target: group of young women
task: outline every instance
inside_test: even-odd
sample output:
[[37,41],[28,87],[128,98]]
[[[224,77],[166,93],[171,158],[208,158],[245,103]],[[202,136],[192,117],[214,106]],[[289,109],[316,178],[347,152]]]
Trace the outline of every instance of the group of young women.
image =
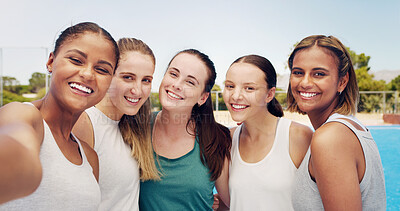
[[[243,56],[234,61],[227,71],[223,97],[233,120],[242,124],[229,129],[215,121],[210,93],[216,78],[216,71],[213,63],[207,55],[195,49],[186,49],[176,54],[169,63],[159,89],[162,111],[151,113],[149,98],[155,65],[155,57],[151,49],[142,41],[132,38],[123,38],[116,42],[107,31],[96,24],[86,22],[71,26],[61,33],[47,62],[47,70],[52,74],[50,89],[44,98],[30,103],[10,103],[0,108],[0,210],[210,210],[226,206],[234,210],[385,210],[386,202],[383,170],[377,147],[368,129],[355,118],[358,95],[355,73],[347,50],[336,37],[319,35],[306,37],[295,48],[289,58],[290,78],[288,93],[288,111],[308,114],[314,130],[283,117],[283,110],[274,96],[276,88],[276,73],[272,64],[264,57],[257,55]],[[213,195],[214,186],[219,194]]]

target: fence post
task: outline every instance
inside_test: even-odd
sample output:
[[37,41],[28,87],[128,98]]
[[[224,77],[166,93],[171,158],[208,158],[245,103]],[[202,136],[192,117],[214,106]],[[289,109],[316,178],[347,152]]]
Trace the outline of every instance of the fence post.
[[395,107],[394,112],[397,113],[398,111],[398,105],[397,107],[398,101],[398,95],[399,93],[397,89],[395,92]]
[[219,91],[215,92],[216,96],[216,111],[220,110],[219,109],[219,92],[217,92]]

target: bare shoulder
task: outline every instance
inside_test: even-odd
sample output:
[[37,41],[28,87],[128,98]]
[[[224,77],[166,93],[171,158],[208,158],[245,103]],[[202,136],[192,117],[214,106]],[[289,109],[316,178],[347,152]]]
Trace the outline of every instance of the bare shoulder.
[[293,120],[290,126],[289,133],[289,134],[293,134],[290,137],[291,141],[297,142],[301,142],[298,144],[309,146],[313,133],[312,129],[308,126],[304,125],[294,121]]
[[39,140],[43,140],[43,118],[40,112],[36,107],[31,105],[18,102],[12,102],[0,108],[0,127],[17,124],[23,124],[34,129],[37,134]]
[[359,142],[357,138],[353,132],[346,126],[341,123],[337,122],[331,122],[322,126],[316,130],[312,139],[311,146],[311,150],[313,154],[321,152],[322,153],[330,153],[335,154],[338,156],[342,156],[346,155],[351,157],[355,151],[359,149]]
[[24,121],[28,123],[35,123],[38,121],[42,121],[43,119],[39,110],[34,106],[18,102],[12,102],[0,108],[0,125],[4,123],[22,121]]
[[87,113],[86,112],[82,112],[82,113],[72,129],[72,133],[81,141],[87,143],[92,149],[94,146],[94,139],[93,128],[92,123]]
[[311,140],[313,135],[313,132],[311,128],[305,125],[292,121],[292,122],[289,129],[289,150],[290,156],[294,164],[297,168],[299,167],[310,145]]
[[232,138],[235,131],[238,127],[233,127],[228,130],[230,130],[230,134]]

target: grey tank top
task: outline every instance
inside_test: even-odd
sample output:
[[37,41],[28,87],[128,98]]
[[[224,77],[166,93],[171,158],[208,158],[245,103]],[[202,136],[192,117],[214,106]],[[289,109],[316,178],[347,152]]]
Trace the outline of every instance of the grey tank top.
[[93,174],[92,168],[87,159],[84,151],[78,139],[74,137],[78,144],[82,159],[82,164],[78,165],[72,163],[65,157],[55,141],[50,129],[44,120],[44,138],[40,150],[40,159],[43,171],[41,183],[35,192],[28,196],[0,205],[0,210],[19,210],[29,210],[42,211],[55,210],[83,210],[97,210],[100,203],[100,188]]
[[[360,184],[361,195],[362,199],[362,210],[386,210],[386,201],[385,184],[382,163],[377,146],[372,137],[371,133],[353,116],[346,116],[338,114],[332,114],[324,124],[331,122],[339,122],[345,125],[354,132],[361,144],[364,154],[366,165],[364,176]],[[292,197],[292,203],[295,210],[324,210],[323,204],[316,183],[311,178],[308,170],[308,166],[310,157],[310,148],[308,151],[303,161],[298,170],[293,188]],[[361,126],[366,131],[361,131],[357,129],[349,122],[345,119],[351,120]]]

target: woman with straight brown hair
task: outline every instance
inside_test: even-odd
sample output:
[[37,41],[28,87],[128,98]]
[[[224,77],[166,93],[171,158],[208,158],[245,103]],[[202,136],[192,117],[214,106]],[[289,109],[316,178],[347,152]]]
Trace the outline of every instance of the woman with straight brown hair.
[[343,44],[334,36],[314,35],[305,38],[297,45],[290,56],[288,61],[291,72],[288,94],[288,107],[289,111],[307,114],[315,130],[310,147],[298,172],[292,196],[293,206],[297,210],[386,210],[385,184],[382,165],[378,149],[369,130],[355,117],[359,95],[355,72],[348,52]]

